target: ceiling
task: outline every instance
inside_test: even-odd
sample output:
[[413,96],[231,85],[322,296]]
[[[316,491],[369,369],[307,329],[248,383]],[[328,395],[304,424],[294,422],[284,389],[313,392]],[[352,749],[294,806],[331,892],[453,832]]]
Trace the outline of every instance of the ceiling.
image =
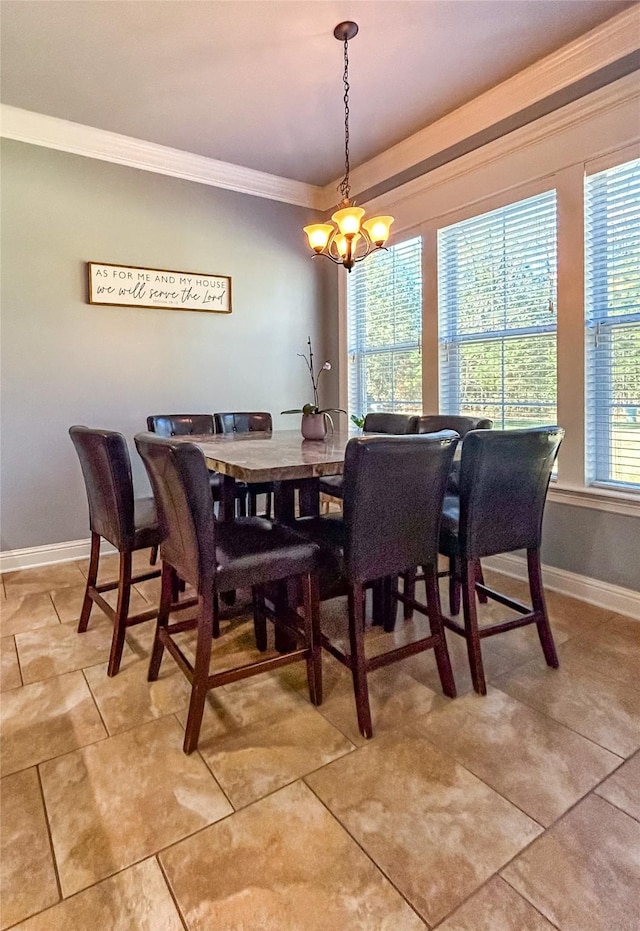
[[351,163],[354,168],[634,4],[609,0],[348,0],[341,2],[290,0],[197,0],[1,0],[2,52],[1,97],[7,104],[316,185],[325,185],[343,174],[343,47],[333,36],[334,25],[347,18],[357,21],[361,31],[349,45],[351,90],[350,107]]

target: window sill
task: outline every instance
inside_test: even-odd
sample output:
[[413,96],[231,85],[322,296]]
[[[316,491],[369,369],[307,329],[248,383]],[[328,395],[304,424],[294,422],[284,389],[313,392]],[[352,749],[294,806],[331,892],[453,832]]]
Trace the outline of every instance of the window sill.
[[593,487],[560,485],[554,481],[549,485],[548,500],[554,503],[563,504],[630,516],[640,517],[640,495],[633,493]]

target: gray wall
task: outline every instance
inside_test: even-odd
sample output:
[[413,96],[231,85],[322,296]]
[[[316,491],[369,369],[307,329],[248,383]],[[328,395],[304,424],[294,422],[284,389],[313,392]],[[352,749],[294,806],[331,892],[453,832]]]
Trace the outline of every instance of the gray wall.
[[[87,538],[87,510],[79,467],[67,431],[71,424],[80,423],[118,430],[130,438],[144,428],[147,413],[206,412],[225,409],[261,409],[273,411],[277,427],[299,427],[296,416],[280,417],[279,411],[311,400],[307,371],[297,352],[304,352],[310,334],[319,360],[331,349],[336,386],[327,384],[326,402],[337,399],[337,292],[334,266],[311,260],[300,228],[311,219],[309,210],[4,139],[2,146],[2,523],[0,551]],[[231,275],[234,309],[232,315],[87,305],[86,262],[92,261]],[[133,451],[135,480],[140,492],[146,489],[146,475]]]
[[640,518],[557,503],[549,501],[546,507],[543,528],[542,560],[545,564],[634,590],[640,590]]

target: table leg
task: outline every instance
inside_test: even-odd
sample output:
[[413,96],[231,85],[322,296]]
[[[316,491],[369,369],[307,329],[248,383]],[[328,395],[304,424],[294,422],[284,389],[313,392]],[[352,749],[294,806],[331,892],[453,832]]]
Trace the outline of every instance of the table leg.
[[274,482],[274,515],[275,519],[285,522],[292,522],[295,518],[295,487],[293,482],[289,481]]
[[303,479],[298,485],[299,501],[299,509],[301,517],[314,516],[319,516],[320,510],[320,501],[319,478]]
[[223,475],[219,513],[221,521],[233,521],[235,517],[235,481],[231,476]]

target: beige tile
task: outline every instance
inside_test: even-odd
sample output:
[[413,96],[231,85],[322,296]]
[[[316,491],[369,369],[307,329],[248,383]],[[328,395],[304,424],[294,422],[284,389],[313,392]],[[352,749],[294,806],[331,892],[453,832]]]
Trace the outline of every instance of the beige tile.
[[415,728],[443,751],[451,754],[465,767],[541,824],[548,826],[620,764],[620,758],[554,721],[547,716],[491,687],[486,697],[471,693],[415,722]]
[[435,925],[542,831],[538,825],[423,737],[408,730],[404,733],[383,737],[306,777],[307,783],[426,921]]
[[250,929],[286,931],[325,931],[334,927],[354,931],[417,931],[426,927],[364,853],[305,786],[297,782],[160,854],[160,859],[190,931],[244,931]]
[[155,578],[136,583],[134,587],[139,594],[143,597],[148,604],[153,605],[158,605],[160,600],[161,588],[161,582],[160,578]]
[[622,757],[627,757],[640,747],[640,692],[603,673],[592,652],[579,647],[576,639],[559,647],[560,668],[555,670],[532,663],[495,680],[495,685],[503,691],[540,711]]
[[[370,673],[368,677],[369,695],[374,733],[376,738],[434,709],[444,705],[450,700],[421,683],[400,668],[401,662]],[[359,733],[353,684],[350,673],[345,669],[347,674],[339,678],[333,685],[327,684],[324,691],[324,700],[318,710],[353,743],[359,746],[367,743],[367,739]]]
[[[25,684],[43,680],[74,670],[106,662],[109,656],[114,629],[104,616],[100,623],[96,623],[83,633],[78,633],[75,624],[60,624],[42,631],[30,631],[16,636],[16,644],[21,666],[23,680]],[[125,642],[123,656],[129,654],[129,648]]]
[[[79,620],[85,592],[85,585],[57,589],[51,592],[52,599],[61,622],[73,622],[77,624]],[[132,615],[149,610],[150,605],[134,587],[130,595],[129,614]],[[89,628],[93,627],[96,622],[107,617],[97,604],[93,604],[89,622]],[[115,610],[117,603],[117,590],[103,593],[104,598]]]
[[640,622],[618,615],[614,615],[611,619],[579,639],[573,646],[577,649],[583,649],[591,654],[594,663],[602,673],[632,688],[637,688],[640,665]]
[[38,776],[35,767],[3,778],[0,783],[2,815],[0,833],[0,844],[2,867],[0,885],[2,906],[0,927],[5,928],[57,902],[59,897]]
[[148,662],[133,655],[124,658],[118,674],[108,678],[106,665],[93,666],[85,669],[84,673],[110,735],[183,709],[187,704],[191,693],[189,683],[170,657],[164,658],[159,678],[154,682],[147,682]]
[[41,765],[42,784],[63,894],[66,897],[148,856],[230,813],[232,808],[197,753],[187,757],[182,751],[183,732],[173,716],[160,719]]
[[84,931],[89,928],[98,931],[174,931],[183,931],[183,926],[156,860],[150,858],[66,900],[17,926],[13,931]]
[[39,593],[12,597],[4,600],[0,610],[0,636],[4,637],[30,630],[60,624],[49,593]]
[[[518,667],[530,662],[542,667],[546,665],[536,626],[531,625],[506,632],[483,640],[482,644],[483,658],[485,658],[493,652],[502,655],[511,669]],[[568,635],[552,622],[551,626],[555,644],[557,648],[568,639]],[[507,612],[502,618],[512,618],[516,616],[513,612]]]
[[4,574],[3,578],[8,599],[21,597],[25,595],[46,592],[68,586],[76,586],[83,583],[83,576],[76,562],[67,562],[48,566],[13,571]]
[[[255,687],[222,692],[218,690],[210,693],[208,706],[205,711],[198,749],[235,808],[240,808],[351,751],[353,745],[310,705],[289,689],[283,692],[282,686],[274,680],[268,679],[263,682],[256,681]],[[178,716],[184,721],[187,713],[182,713]]]
[[88,687],[81,672],[77,671],[4,693],[0,707],[0,716],[2,723],[2,733],[0,738],[2,774],[8,774],[102,739],[106,733]]
[[630,759],[596,789],[598,794],[623,811],[640,821],[640,752]]
[[22,682],[18,660],[15,645],[15,641],[13,637],[0,638],[0,691],[7,691],[21,686]]
[[504,881],[499,876],[495,876],[438,927],[438,931],[555,931],[555,927]]
[[504,878],[562,931],[635,931],[640,925],[640,824],[593,793],[566,815],[503,871]]

